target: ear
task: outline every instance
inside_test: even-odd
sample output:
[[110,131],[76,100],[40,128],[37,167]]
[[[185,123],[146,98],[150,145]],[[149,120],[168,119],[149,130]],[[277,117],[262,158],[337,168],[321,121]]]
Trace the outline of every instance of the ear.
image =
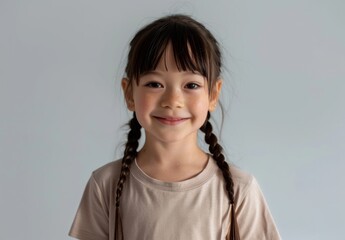
[[223,80],[222,79],[218,79],[215,84],[212,90],[211,91],[210,99],[209,104],[209,111],[211,112],[215,110],[217,105],[221,90],[223,82]]
[[121,84],[124,95],[128,110],[133,111],[134,111],[135,107],[133,97],[133,93],[132,84],[131,84],[129,79],[127,78],[123,78],[121,82]]

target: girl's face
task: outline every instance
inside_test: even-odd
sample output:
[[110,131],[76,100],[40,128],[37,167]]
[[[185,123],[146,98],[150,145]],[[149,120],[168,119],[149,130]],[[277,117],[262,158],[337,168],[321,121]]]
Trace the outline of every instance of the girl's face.
[[222,80],[218,80],[212,92],[212,97],[210,97],[206,79],[205,77],[197,73],[193,73],[189,71],[179,71],[176,65],[171,45],[169,44],[166,51],[155,70],[140,77],[138,86],[134,81],[129,85],[128,79],[123,79],[122,86],[125,92],[128,109],[135,112],[138,121],[145,130],[146,140],[154,140],[166,143],[179,141],[181,140],[196,139],[198,130],[203,124],[206,118],[208,111],[213,111],[216,105],[222,84]]

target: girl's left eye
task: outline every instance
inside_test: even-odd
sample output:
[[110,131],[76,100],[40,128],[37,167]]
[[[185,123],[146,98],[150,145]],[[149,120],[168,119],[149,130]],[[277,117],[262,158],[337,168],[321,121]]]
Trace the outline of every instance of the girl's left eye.
[[196,83],[188,83],[186,86],[186,88],[191,89],[196,89],[200,87],[200,85]]

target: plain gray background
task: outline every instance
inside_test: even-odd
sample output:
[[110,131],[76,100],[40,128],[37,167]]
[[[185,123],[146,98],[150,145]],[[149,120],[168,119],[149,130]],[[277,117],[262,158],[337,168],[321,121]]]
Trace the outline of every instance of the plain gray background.
[[140,27],[158,17],[171,13],[188,13],[205,24],[214,34],[222,45],[226,70],[223,76],[226,82],[223,97],[227,112],[221,137],[230,161],[256,176],[263,190],[282,237],[295,240],[344,239],[345,215],[345,166],[344,162],[345,124],[344,104],[345,100],[345,1],[298,0],[280,1],[275,0],[171,1],[132,1],[44,0],[20,1],[0,0],[0,161],[0,239],[68,239],[67,235],[87,180],[94,169],[120,156],[126,128],[122,128],[129,116],[124,106],[120,85],[129,40]]

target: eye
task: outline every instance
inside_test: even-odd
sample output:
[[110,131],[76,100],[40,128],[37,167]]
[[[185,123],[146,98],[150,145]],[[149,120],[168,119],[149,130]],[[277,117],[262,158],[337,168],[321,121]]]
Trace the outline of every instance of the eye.
[[197,89],[201,87],[199,84],[195,83],[188,83],[186,86],[187,89]]
[[162,88],[163,86],[163,85],[157,82],[149,82],[145,84],[146,87],[155,88]]

